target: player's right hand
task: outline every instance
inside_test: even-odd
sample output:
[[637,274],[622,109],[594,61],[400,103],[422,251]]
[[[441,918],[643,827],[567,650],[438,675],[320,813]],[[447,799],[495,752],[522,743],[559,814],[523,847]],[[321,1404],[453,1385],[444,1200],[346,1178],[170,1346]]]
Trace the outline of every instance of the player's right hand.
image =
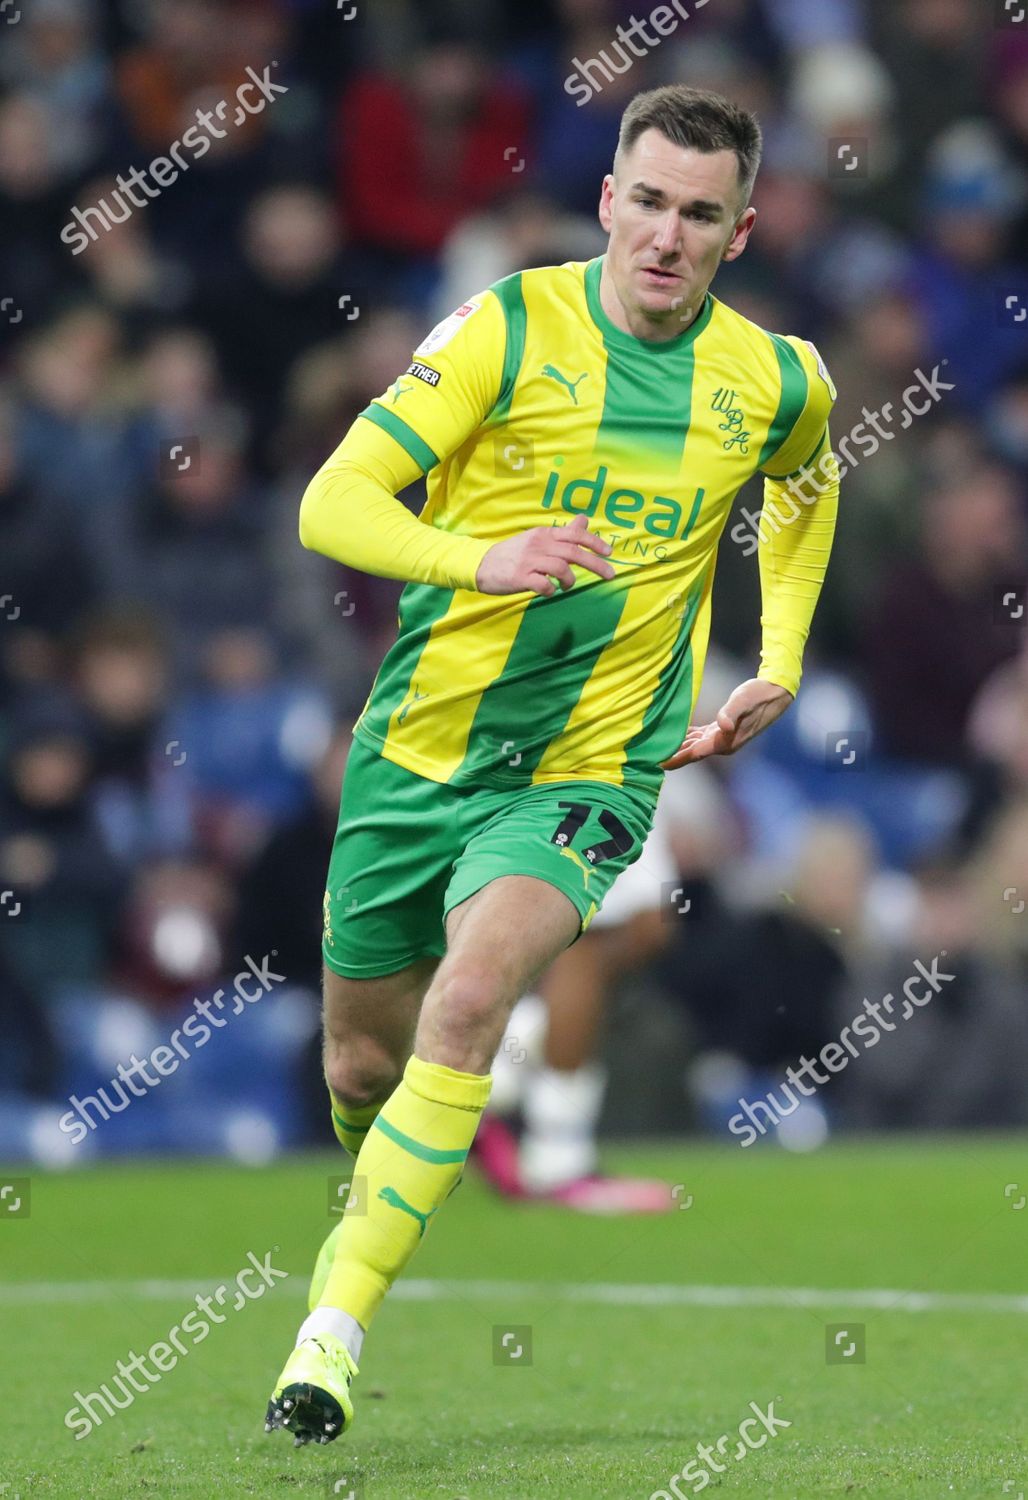
[[558,589],[570,590],[575,583],[572,565],[587,569],[605,579],[616,577],[616,569],[605,559],[613,548],[599,536],[589,531],[585,513],[578,513],[569,524],[555,527],[534,527],[489,548],[479,565],[476,575],[476,588],[486,594],[503,595],[528,591],[539,595],[552,596]]

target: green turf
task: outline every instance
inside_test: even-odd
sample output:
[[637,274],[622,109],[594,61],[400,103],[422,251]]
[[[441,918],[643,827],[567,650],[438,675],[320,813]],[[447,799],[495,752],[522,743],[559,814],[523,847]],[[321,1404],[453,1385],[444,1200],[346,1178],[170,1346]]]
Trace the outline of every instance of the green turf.
[[[327,1176],[341,1171],[338,1155],[297,1158],[260,1170],[208,1164],[138,1165],[32,1177],[31,1217],[0,1221],[0,1497],[91,1497],[329,1496],[353,1494],[360,1499],[650,1500],[704,1443],[735,1432],[753,1400],[792,1425],[710,1482],[710,1493],[786,1500],[848,1495],[918,1500],[1028,1495],[1024,1416],[1028,1371],[1028,1313],[855,1309],[843,1299],[830,1307],[621,1306],[572,1301],[537,1284],[646,1283],[1023,1294],[1028,1266],[1028,1211],[1014,1208],[1028,1184],[1025,1142],[977,1139],[836,1145],[811,1157],[691,1144],[610,1155],[611,1162],[680,1182],[693,1204],[657,1220],[596,1221],[553,1208],[499,1204],[470,1177],[434,1225],[409,1274],[443,1283],[449,1300],[389,1302],[365,1348],[353,1433],[330,1447],[294,1451],[284,1434],[263,1435],[263,1407],[303,1310],[302,1292],[327,1216]],[[77,1442],[62,1422],[75,1397],[111,1379],[116,1360],[161,1340],[192,1306],[189,1291],[173,1287],[158,1299],[123,1294],[55,1303],[47,1290],[12,1299],[17,1283],[231,1280],[249,1252],[272,1251],[274,1265],[296,1273],[227,1319],[132,1405]],[[865,1324],[866,1364],[826,1365],[825,1324]],[[508,1324],[532,1327],[532,1364],[493,1364],[493,1329]],[[532,1289],[482,1297],[466,1284],[479,1279],[537,1283]]]

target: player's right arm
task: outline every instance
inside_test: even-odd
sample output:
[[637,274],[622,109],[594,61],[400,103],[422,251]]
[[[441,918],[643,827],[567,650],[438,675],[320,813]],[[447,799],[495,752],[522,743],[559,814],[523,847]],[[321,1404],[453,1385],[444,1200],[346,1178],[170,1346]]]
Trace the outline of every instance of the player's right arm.
[[590,531],[582,514],[564,527],[533,527],[498,543],[442,529],[410,513],[396,494],[459,449],[492,411],[501,390],[507,329],[496,295],[487,292],[433,330],[420,347],[409,370],[361,414],[307,488],[300,507],[300,540],[304,546],[350,566],[379,576],[494,594],[529,592],[546,595],[574,586],[572,563],[605,577],[614,577],[615,569],[603,559],[611,547]]

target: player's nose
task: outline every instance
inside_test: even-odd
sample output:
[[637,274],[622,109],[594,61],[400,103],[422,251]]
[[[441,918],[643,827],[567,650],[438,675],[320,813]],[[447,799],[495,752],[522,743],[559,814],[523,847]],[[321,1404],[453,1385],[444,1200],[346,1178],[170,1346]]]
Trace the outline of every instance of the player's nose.
[[680,245],[680,223],[677,212],[670,211],[664,215],[656,228],[655,249],[660,255],[665,257],[677,253]]

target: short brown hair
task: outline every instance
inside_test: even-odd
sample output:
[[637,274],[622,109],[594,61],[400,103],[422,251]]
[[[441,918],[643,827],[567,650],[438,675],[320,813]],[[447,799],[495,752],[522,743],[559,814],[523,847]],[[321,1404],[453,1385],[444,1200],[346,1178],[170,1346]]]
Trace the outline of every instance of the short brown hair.
[[732,149],[737,157],[742,209],[748,204],[761,159],[763,134],[755,116],[719,94],[682,85],[668,85],[638,94],[627,107],[621,119],[614,167],[646,129],[656,129],[674,144],[707,153]]

